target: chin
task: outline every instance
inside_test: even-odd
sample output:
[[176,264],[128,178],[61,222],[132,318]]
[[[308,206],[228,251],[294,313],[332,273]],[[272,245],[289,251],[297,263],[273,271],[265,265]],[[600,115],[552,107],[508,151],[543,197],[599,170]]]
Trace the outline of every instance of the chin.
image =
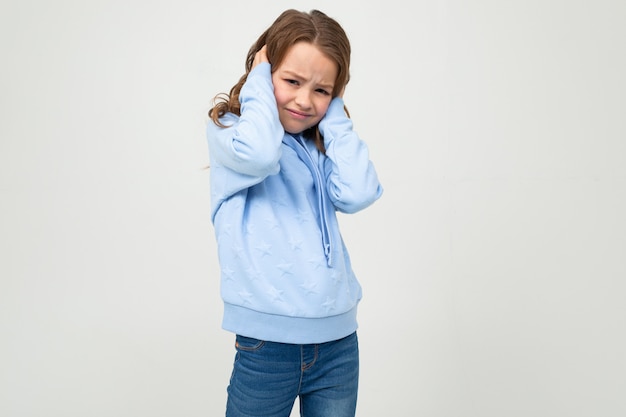
[[299,134],[305,131],[313,126],[303,121],[294,120],[290,118],[286,118],[286,120],[280,120],[282,126],[285,131],[290,134]]
[[296,127],[292,126],[287,126],[283,125],[285,131],[290,134],[296,134],[294,135],[300,134],[309,128],[310,127],[304,127],[300,126]]

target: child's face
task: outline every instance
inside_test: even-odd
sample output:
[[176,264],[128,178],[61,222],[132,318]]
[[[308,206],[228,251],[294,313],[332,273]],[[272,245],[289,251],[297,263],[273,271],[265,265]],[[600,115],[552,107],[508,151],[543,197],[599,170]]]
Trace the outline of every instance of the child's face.
[[337,74],[337,65],[320,51],[317,47],[305,42],[300,42],[293,45],[288,51],[282,62],[275,70],[272,75],[272,80],[274,87],[274,94],[277,102],[280,121],[286,131],[295,134],[299,133],[317,124],[324,116],[332,98],[333,89]]

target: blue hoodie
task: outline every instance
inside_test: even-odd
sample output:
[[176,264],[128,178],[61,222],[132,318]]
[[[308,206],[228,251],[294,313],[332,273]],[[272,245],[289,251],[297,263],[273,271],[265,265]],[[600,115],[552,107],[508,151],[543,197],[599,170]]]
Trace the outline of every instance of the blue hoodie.
[[352,129],[352,121],[345,115],[343,99],[334,98],[319,125],[326,149],[325,155],[318,151],[313,141],[285,132],[280,122],[271,79],[270,64],[264,63],[252,69],[240,92],[241,116],[227,113],[220,120],[227,128],[222,128],[209,121],[207,131],[210,160],[211,216],[217,241],[221,275],[221,295],[224,302],[223,328],[234,333],[263,340],[297,344],[320,343],[343,338],[357,329],[356,313],[363,292],[351,267],[349,256],[340,233],[336,212],[354,213],[370,205],[382,195],[382,189],[368,154],[367,146]]

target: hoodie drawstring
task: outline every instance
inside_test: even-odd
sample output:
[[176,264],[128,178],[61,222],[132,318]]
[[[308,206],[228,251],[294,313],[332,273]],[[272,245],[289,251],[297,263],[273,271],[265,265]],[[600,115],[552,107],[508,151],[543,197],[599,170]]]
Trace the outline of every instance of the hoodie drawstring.
[[286,141],[284,142],[295,150],[299,157],[307,166],[311,172],[315,183],[315,187],[317,196],[318,208],[320,215],[319,223],[322,237],[322,242],[328,266],[332,266],[332,245],[328,222],[328,203],[325,197],[326,193],[325,185],[322,179],[322,175],[319,169],[307,147],[302,136],[286,135],[286,138],[293,138],[297,144],[292,144]]

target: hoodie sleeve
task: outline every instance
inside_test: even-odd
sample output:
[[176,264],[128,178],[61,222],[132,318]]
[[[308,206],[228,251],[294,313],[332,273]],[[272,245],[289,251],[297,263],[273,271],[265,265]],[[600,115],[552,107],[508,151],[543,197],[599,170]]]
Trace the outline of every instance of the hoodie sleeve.
[[324,118],[320,122],[319,127],[324,139],[324,143],[326,150],[326,158],[324,162],[324,168],[327,188],[330,199],[339,211],[347,213],[354,213],[367,207],[377,200],[382,195],[383,189],[379,181],[373,164],[370,160],[367,146],[352,128],[352,122],[345,113],[343,100],[337,97],[333,99]]
[[213,162],[237,173],[262,179],[269,175],[277,173],[279,169],[280,150],[284,131],[280,123],[271,80],[270,64],[266,63],[261,63],[250,72],[240,92],[241,117],[229,114],[221,120],[228,128],[220,128],[209,122],[207,137]]

